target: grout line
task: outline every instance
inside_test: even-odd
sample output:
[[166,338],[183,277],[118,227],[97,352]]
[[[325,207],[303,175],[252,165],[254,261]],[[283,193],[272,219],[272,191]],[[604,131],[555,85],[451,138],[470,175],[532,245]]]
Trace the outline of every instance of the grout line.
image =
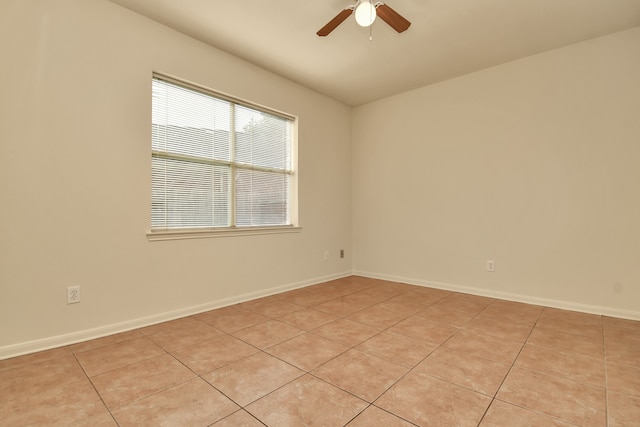
[[[77,358],[76,353],[72,351],[72,355],[82,370],[86,378],[89,382],[102,403],[107,411],[112,420],[116,423],[117,426],[120,426],[120,424],[117,420],[113,414],[111,409],[106,403],[103,398],[103,397],[96,387],[93,381],[89,376],[86,371],[84,367]],[[84,419],[88,419],[92,417],[88,417]]]
[[605,335],[604,320],[604,316],[600,316],[602,329],[602,340],[604,356],[604,365],[605,385],[604,383],[605,389],[605,420],[606,426],[609,426],[609,395],[608,372],[609,368],[608,367],[608,362],[607,349]]
[[[205,321],[201,322],[221,332],[221,334],[211,339],[198,344],[198,345],[227,336],[238,340],[249,345],[258,351],[250,354],[206,372],[199,374],[175,356],[173,352],[184,348],[193,346],[183,346],[178,349],[171,352],[167,350],[153,340],[153,334],[148,335],[142,332],[140,328],[133,330],[140,332],[139,336],[132,337],[119,341],[87,350],[85,351],[92,351],[94,350],[105,351],[107,347],[119,344],[134,339],[146,338],[163,350],[164,354],[137,361],[134,363],[130,363],[125,366],[94,375],[94,377],[111,372],[114,370],[124,368],[168,355],[182,366],[188,369],[194,376],[185,380],[169,386],[131,402],[129,402],[114,409],[120,408],[170,389],[177,387],[187,382],[198,378],[236,404],[240,409],[229,415],[230,416],[242,410],[246,412],[252,417],[264,425],[264,423],[246,410],[246,407],[258,400],[262,399],[275,392],[307,375],[320,380],[349,394],[369,404],[351,419],[347,421],[347,425],[368,409],[373,406],[390,414],[401,419],[404,419],[398,415],[388,411],[375,405],[377,400],[400,382],[408,375],[416,370],[419,365],[429,358],[436,352],[443,348],[452,338],[462,331],[473,331],[469,324],[475,320],[491,306],[500,300],[495,298],[481,310],[467,321],[464,325],[458,326],[453,326],[455,332],[441,343],[437,345],[427,340],[420,340],[436,346],[433,350],[423,357],[411,367],[404,366],[370,352],[357,349],[361,344],[384,333],[389,333],[405,337],[407,336],[389,330],[400,323],[424,311],[428,308],[459,292],[450,292],[439,299],[428,304],[420,304],[422,307],[419,311],[408,314],[402,312],[402,318],[396,321],[392,324],[382,329],[354,319],[350,319],[349,316],[382,303],[402,296],[412,291],[412,289],[404,289],[398,293],[360,308],[355,311],[340,315],[323,312],[314,308],[328,302],[337,300],[345,297],[376,288],[376,284],[365,287],[358,286],[358,289],[340,295],[312,306],[305,306],[293,303],[287,301],[287,303],[299,306],[302,310],[306,309],[318,311],[336,317],[336,319],[310,330],[300,328],[294,325],[290,325],[302,331],[300,334],[289,338],[283,341],[262,349],[233,335],[237,331],[229,332],[223,331],[210,324]],[[298,369],[302,372],[299,376],[272,390],[262,396],[243,406],[239,404],[232,399],[205,379],[204,376],[218,369],[221,369],[234,363],[241,361],[260,353],[267,355]],[[370,402],[369,402],[353,393],[315,375],[311,372],[336,359],[351,350],[360,351],[363,353],[397,365],[408,370]],[[349,320],[369,327],[376,330],[375,334],[363,340],[353,344],[346,345],[340,342],[346,349],[317,366],[310,369],[301,368],[289,362],[267,352],[269,349],[299,337],[304,334],[312,334],[336,342],[335,340],[319,335],[313,331],[341,319]],[[497,396],[516,364],[526,345],[535,345],[530,343],[530,339],[533,333],[536,328],[556,330],[553,328],[544,327],[540,321],[544,311],[549,307],[542,307],[528,333],[524,341],[521,345],[516,355],[510,365],[507,371],[495,392],[492,396],[480,393],[490,398],[490,402],[484,411],[479,421],[478,426],[484,420],[489,410],[496,400],[559,420],[570,424],[574,423],[563,419],[509,402],[498,399]],[[608,380],[608,359],[606,341],[604,327],[604,316],[599,316],[602,333],[602,346],[604,353],[603,359],[605,366],[605,381],[604,385],[605,397],[605,416],[606,424],[609,425],[608,414],[608,399],[609,395]],[[83,374],[87,378],[111,417],[115,423],[119,425],[112,411],[108,406],[91,378],[78,358],[78,354],[84,353],[74,351],[71,346],[62,346],[68,348],[75,360],[82,370]],[[268,319],[246,327],[251,327],[269,321],[275,320],[280,322],[279,317],[285,316],[291,313],[285,313],[276,317],[266,316]],[[542,374],[574,382],[578,381],[563,377],[560,377],[542,372]],[[478,393],[476,390],[469,389],[447,380],[443,380],[450,384]],[[513,341],[507,338],[487,334],[483,332],[479,333],[496,338]],[[579,336],[584,335],[560,330],[556,332]],[[435,320],[425,318],[424,322],[441,324]],[[553,348],[543,347],[558,352],[563,353],[564,351]],[[452,311],[463,313],[467,311],[461,310],[455,310],[455,307]],[[248,308],[242,310],[249,311],[255,311],[254,309]],[[339,286],[339,283],[334,283],[329,286]],[[480,356],[475,356],[482,359],[491,360]],[[441,379],[429,374],[424,374],[436,378]],[[280,300],[275,298],[274,302]],[[43,362],[32,362],[28,364]],[[321,284],[313,286],[323,286]],[[531,370],[526,368],[518,368],[523,369]],[[220,421],[218,419],[214,424]],[[208,310],[212,312],[216,310]],[[416,339],[412,337],[407,338]]]
[[522,344],[518,352],[514,358],[510,366],[505,375],[500,383],[491,399],[490,403],[485,410],[478,424],[478,427],[487,414],[490,408],[493,404],[495,400],[501,400],[496,398],[497,396],[511,372],[511,371],[515,366],[517,360],[527,343],[537,323],[542,312],[542,310],[538,315],[525,340]]

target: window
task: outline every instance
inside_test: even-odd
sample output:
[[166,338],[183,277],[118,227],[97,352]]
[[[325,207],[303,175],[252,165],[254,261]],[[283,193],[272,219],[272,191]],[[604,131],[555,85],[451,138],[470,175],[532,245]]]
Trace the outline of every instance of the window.
[[151,233],[166,231],[230,230],[271,227],[294,226],[294,193],[293,146],[294,118],[245,103],[159,75],[154,75],[152,83],[152,182]]

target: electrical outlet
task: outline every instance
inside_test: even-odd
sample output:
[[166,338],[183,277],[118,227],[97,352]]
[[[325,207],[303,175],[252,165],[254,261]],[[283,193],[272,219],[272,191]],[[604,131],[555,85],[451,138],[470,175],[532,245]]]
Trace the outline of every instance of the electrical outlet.
[[80,286],[70,286],[72,287],[67,287],[67,304],[72,304],[81,302],[80,301]]
[[494,260],[488,259],[490,260],[486,260],[486,270],[489,272],[495,272],[495,265]]
[[324,261],[328,261],[329,259],[329,252],[330,251],[326,250],[324,252]]
[[344,258],[344,249],[341,249],[340,252],[340,258]]

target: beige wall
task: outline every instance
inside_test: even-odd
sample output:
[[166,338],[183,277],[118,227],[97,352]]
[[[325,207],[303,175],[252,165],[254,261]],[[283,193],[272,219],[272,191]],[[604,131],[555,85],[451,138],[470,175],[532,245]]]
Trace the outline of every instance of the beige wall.
[[[0,4],[0,80],[2,84],[0,110],[0,358],[128,328],[209,307],[348,274],[351,268],[350,156],[351,109],[343,105],[102,0],[3,0]],[[299,116],[299,189],[301,233],[157,242],[149,242],[145,236],[150,224],[150,118],[152,70],[172,75]],[[80,304],[66,305],[66,286],[80,285],[82,300]],[[322,260],[325,248],[332,252],[329,262]],[[341,260],[337,257],[339,249],[346,249],[347,258]]]
[[[225,304],[356,272],[361,274],[640,319],[640,119],[640,28],[542,54],[352,109],[154,23],[104,0],[5,0],[0,3],[1,100],[0,111],[0,358],[114,332]],[[152,242],[146,239],[150,213],[150,81],[152,70],[170,74],[299,116],[300,213],[302,232],[292,234]],[[82,303],[67,306],[65,288],[73,284],[82,286]],[[496,260],[496,273],[483,271],[487,257]],[[346,249],[347,258],[337,259],[338,249]],[[323,262],[325,249],[331,250],[331,260]]]
[[[353,126],[353,266],[356,273],[521,300],[640,319],[640,28],[623,32],[527,58],[355,108]],[[495,273],[485,272],[485,259],[495,259]]]

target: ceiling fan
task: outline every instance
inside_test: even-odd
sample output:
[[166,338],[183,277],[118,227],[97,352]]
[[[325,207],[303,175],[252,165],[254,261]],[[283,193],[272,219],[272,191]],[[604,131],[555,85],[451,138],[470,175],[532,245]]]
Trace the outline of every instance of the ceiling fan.
[[372,25],[376,18],[378,16],[395,30],[399,33],[403,32],[408,29],[411,24],[409,21],[383,2],[376,2],[374,3],[369,0],[357,0],[355,4],[349,6],[344,9],[317,32],[317,35],[323,37],[328,35],[353,13],[355,12],[355,19],[358,24],[364,27]]

